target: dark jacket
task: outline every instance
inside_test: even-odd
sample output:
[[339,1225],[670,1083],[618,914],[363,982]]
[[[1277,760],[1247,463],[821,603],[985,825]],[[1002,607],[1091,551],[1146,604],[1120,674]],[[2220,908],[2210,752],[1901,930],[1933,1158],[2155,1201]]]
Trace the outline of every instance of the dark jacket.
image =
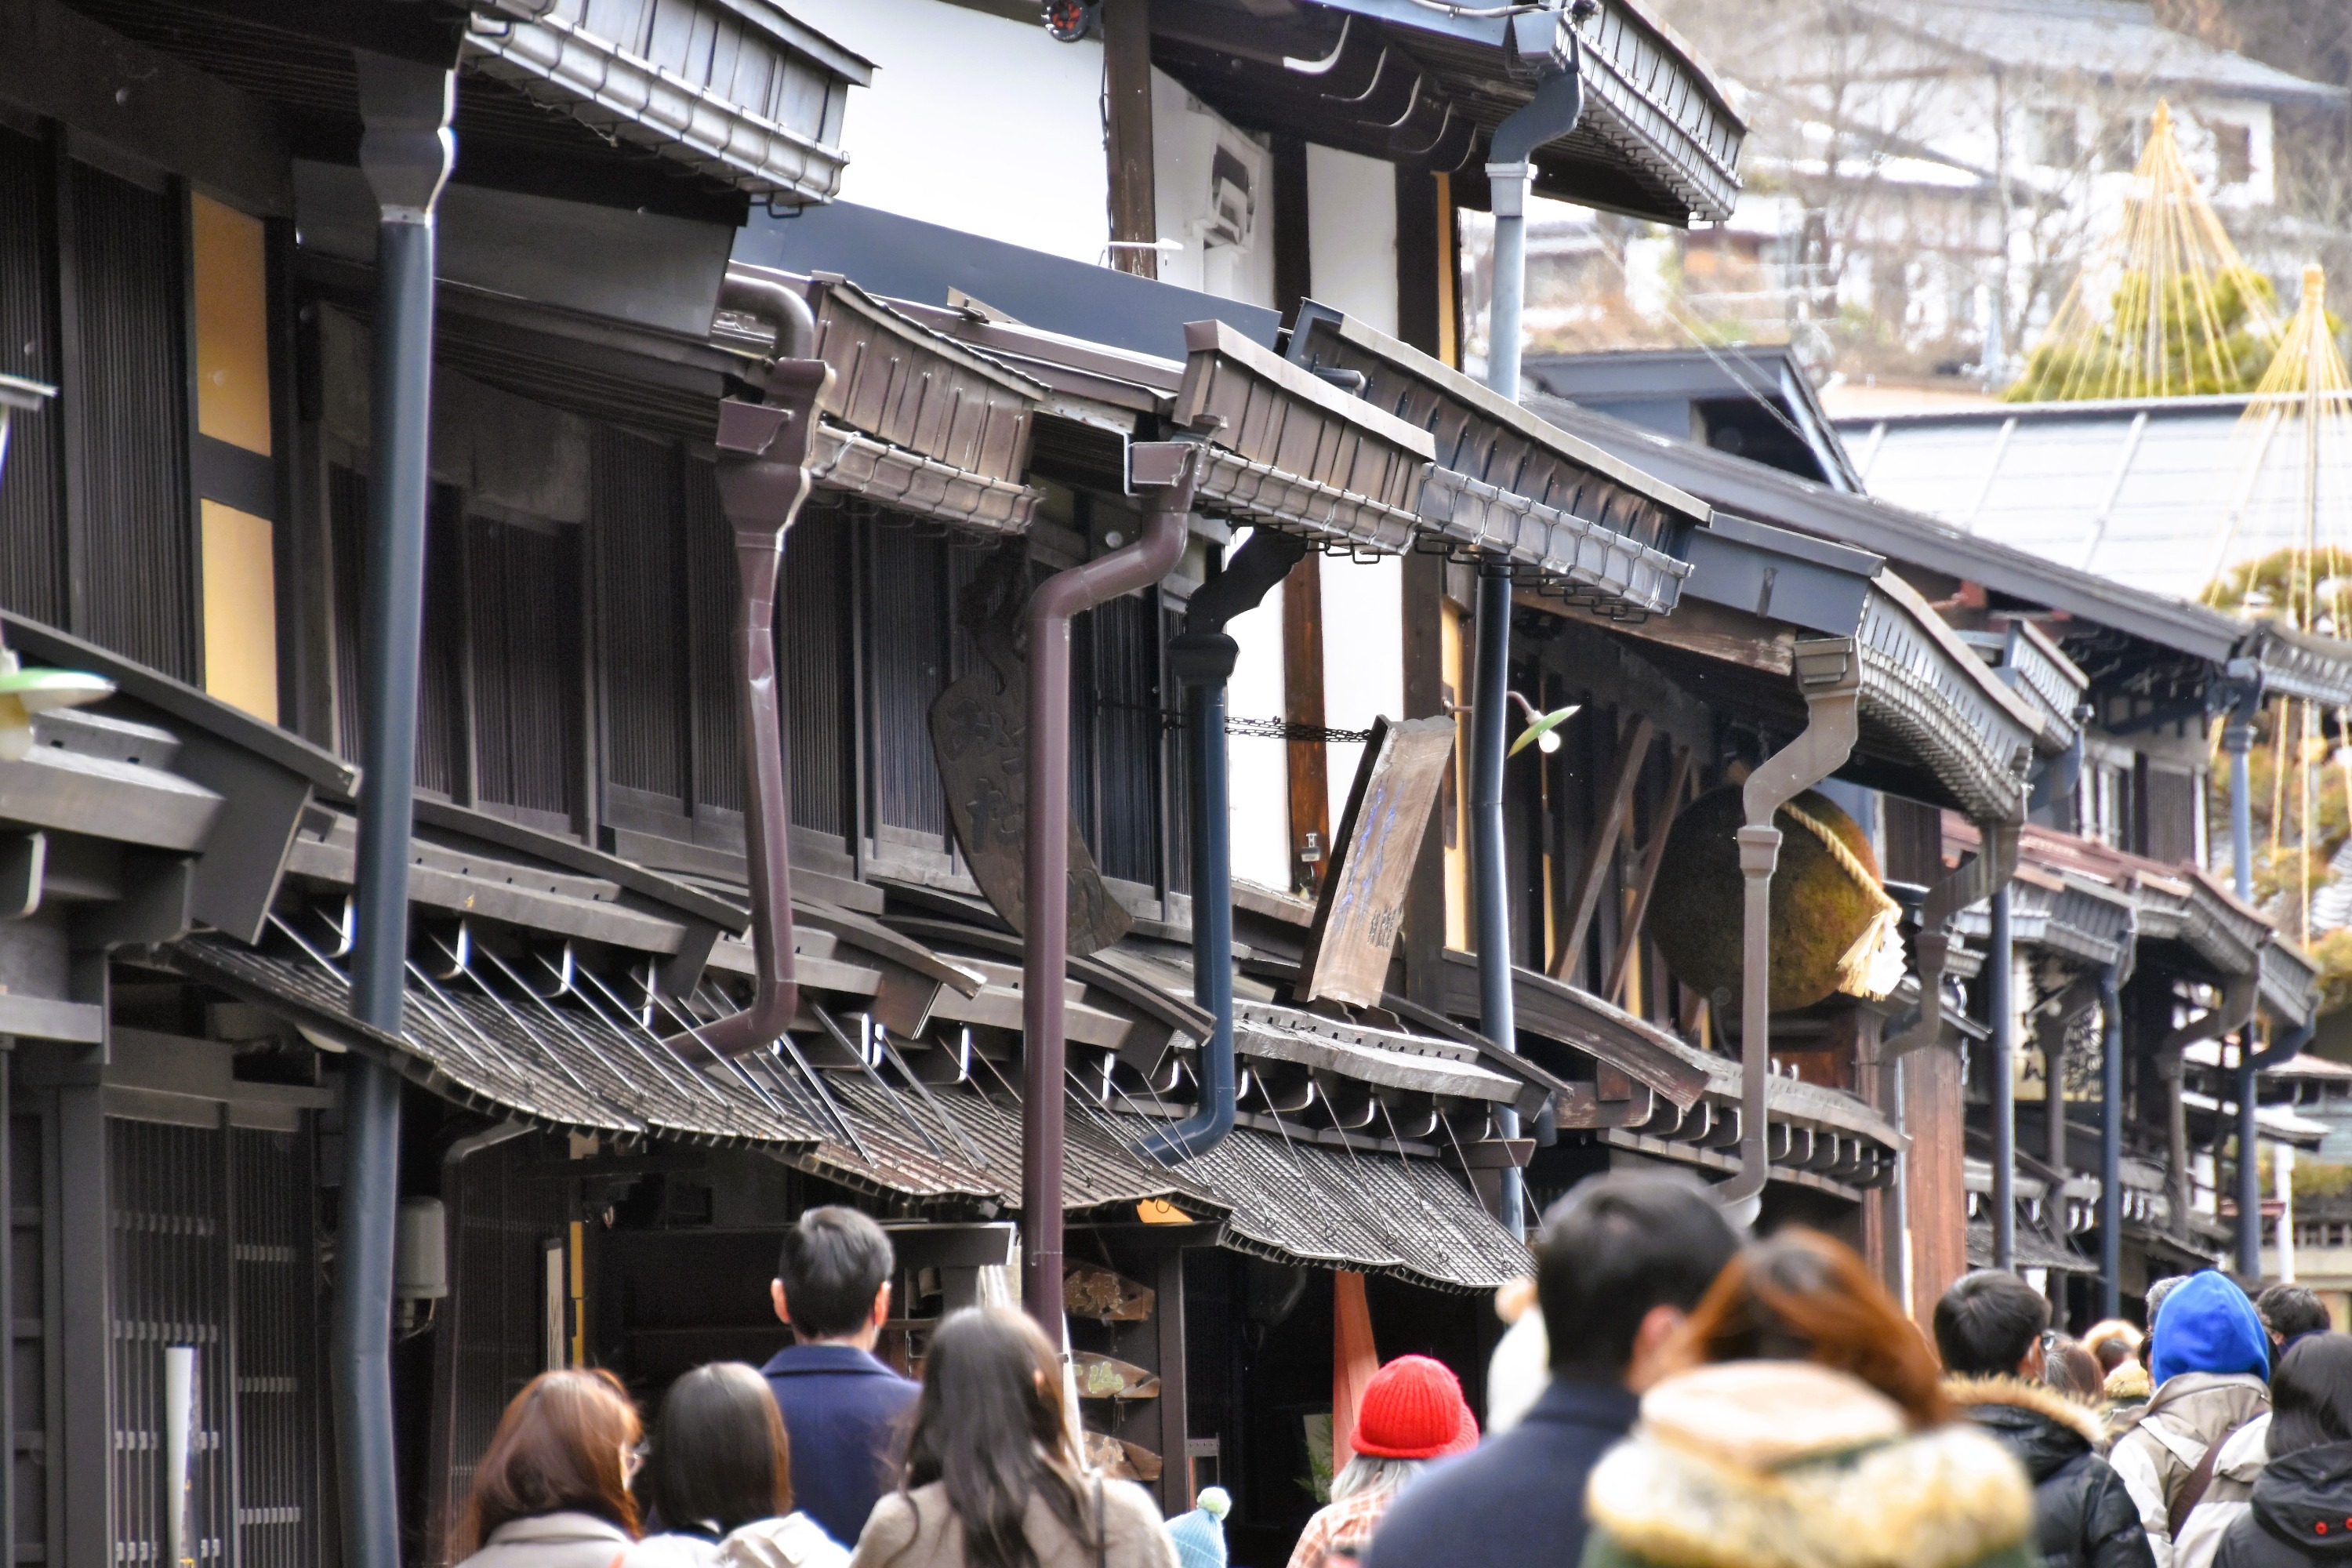
[[1637,1398],[1619,1384],[1556,1379],[1515,1428],[1487,1440],[1472,1452],[1433,1467],[1402,1494],[1385,1516],[1362,1558],[1362,1568],[1472,1568],[1507,1563],[1516,1568],[1572,1568],[1582,1553],[1586,1529],[1583,1503],[1586,1476],[1605,1451],[1630,1430],[1638,1410]]
[[2034,1488],[2035,1542],[2044,1568],[2153,1568],[2154,1559],[2134,1500],[2103,1455],[2106,1441],[2098,1415],[2042,1385],[2011,1377],[1956,1379],[1946,1384],[1946,1394],[1980,1426],[1996,1436],[2022,1466]]
[[793,1345],[778,1352],[761,1369],[778,1403],[788,1436],[794,1508],[815,1521],[836,1542],[856,1542],[879,1496],[896,1487],[908,1416],[920,1389],[866,1352],[845,1345]]
[[2231,1525],[2220,1546],[2213,1568],[2290,1568],[2352,1563],[2352,1442],[2314,1446],[2271,1458],[2252,1488],[2251,1510]]

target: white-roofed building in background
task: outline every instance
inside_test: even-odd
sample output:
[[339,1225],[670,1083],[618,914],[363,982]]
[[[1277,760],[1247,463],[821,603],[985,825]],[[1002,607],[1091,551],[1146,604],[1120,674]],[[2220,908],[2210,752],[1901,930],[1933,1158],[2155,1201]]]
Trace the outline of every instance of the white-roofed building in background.
[[2296,463],[2280,442],[2297,438],[2294,420],[2275,420],[2250,395],[1994,405],[1849,416],[1834,423],[1867,493],[1942,520],[1963,531],[2145,590],[2195,600],[2224,568],[2302,542],[2306,522]]

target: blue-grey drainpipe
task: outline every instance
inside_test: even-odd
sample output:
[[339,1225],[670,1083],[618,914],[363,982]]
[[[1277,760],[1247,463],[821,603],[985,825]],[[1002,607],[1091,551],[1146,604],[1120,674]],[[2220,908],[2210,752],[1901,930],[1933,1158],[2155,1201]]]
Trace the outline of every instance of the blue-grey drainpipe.
[[[1508,564],[1482,562],[1475,611],[1476,636],[1470,763],[1473,903],[1483,1035],[1507,1049],[1516,1049],[1515,1002],[1503,809],[1512,579]],[[1581,112],[1580,49],[1565,71],[1542,81],[1528,102],[1507,117],[1492,135],[1486,164],[1495,228],[1487,386],[1514,402],[1520,396],[1521,339],[1525,287],[1526,205],[1532,181],[1532,152],[1572,130]],[[1507,1165],[1502,1172],[1496,1218],[1515,1236],[1526,1234],[1524,1192],[1520,1172]],[[1505,1139],[1517,1137],[1517,1111],[1507,1107],[1496,1111],[1496,1132]],[[1514,16],[1510,25],[1549,29],[1558,26],[1554,13]],[[1545,58],[1549,38],[1522,58]]]
[[[435,206],[454,161],[454,72],[441,67],[354,50],[363,132],[359,160],[379,207],[373,346],[362,784],[354,893],[356,923],[351,1006],[357,1019],[395,1038],[402,1033],[408,935],[408,879],[424,581],[436,256]],[[355,1052],[347,1058],[343,1109],[345,1152],[331,1332],[331,1395],[339,1464],[344,1562],[353,1568],[400,1568],[400,1536],[390,1369],[394,1237],[399,1199],[400,1079],[389,1066]]]
[[1139,1147],[1143,1155],[1169,1165],[1208,1152],[1232,1131],[1237,1111],[1234,1033],[1229,780],[1225,728],[1226,688],[1238,658],[1238,645],[1223,629],[1234,617],[1258,605],[1307,552],[1304,539],[1257,528],[1220,573],[1192,595],[1182,633],[1171,643],[1171,665],[1182,691],[1192,878],[1192,910],[1195,1001],[1213,1020],[1212,1036],[1200,1046],[1199,1101],[1192,1116],[1153,1131]]

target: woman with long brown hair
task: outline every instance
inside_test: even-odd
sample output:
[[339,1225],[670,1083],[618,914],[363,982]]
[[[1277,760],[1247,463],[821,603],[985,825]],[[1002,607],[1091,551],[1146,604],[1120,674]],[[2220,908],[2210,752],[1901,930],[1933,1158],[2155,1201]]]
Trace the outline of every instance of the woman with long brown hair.
[[1134,1484],[1087,1474],[1073,1447],[1059,1357],[1041,1331],[1026,1317],[1003,1309],[966,1309],[946,1319],[929,1342],[900,1489],[880,1498],[861,1536],[850,1568],[1178,1568],[1174,1546],[1149,1494]]
[[1955,1417],[1939,1387],[1939,1367],[1925,1339],[1849,1247],[1819,1234],[1793,1227],[1747,1248],[1724,1269],[1667,1352],[1676,1369],[1643,1395],[1641,1425],[1591,1474],[1585,1568],[2031,1568],[2032,1493],[2022,1471],[1994,1439]]
[[642,1429],[636,1410],[617,1378],[602,1369],[567,1369],[545,1373],[531,1380],[510,1402],[481,1459],[454,1538],[452,1555],[464,1558],[460,1568],[614,1568],[639,1536],[639,1515],[628,1486],[637,1468]]

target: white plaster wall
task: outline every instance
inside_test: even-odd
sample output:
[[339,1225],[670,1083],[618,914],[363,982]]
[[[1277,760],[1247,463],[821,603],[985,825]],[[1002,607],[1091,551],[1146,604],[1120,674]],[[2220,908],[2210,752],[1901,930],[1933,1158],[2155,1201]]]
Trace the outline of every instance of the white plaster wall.
[[[1158,238],[1182,242],[1183,250],[1160,254],[1160,279],[1202,292],[1271,308],[1275,306],[1270,153],[1257,136],[1234,126],[1157,68],[1152,70],[1155,209]],[[1213,165],[1221,145],[1248,168],[1255,202],[1253,220],[1244,244],[1207,246],[1203,237],[1213,211]]]
[[[1336,730],[1368,730],[1376,717],[1404,717],[1402,657],[1402,556],[1393,556],[1365,563],[1351,563],[1346,556],[1326,556],[1321,564],[1326,725]],[[1364,746],[1355,742],[1328,746],[1329,819],[1337,834]]]
[[1397,330],[1397,221],[1394,166],[1389,163],[1311,143],[1307,148],[1311,289],[1315,299],[1392,335]]
[[[1278,739],[1234,735],[1228,742],[1229,811],[1233,875],[1280,891],[1288,891],[1291,883],[1286,744]],[[1278,585],[1256,608],[1234,618],[1226,628],[1241,650],[1228,687],[1228,714],[1235,718],[1278,719],[1284,717],[1283,587]]]
[[849,155],[840,199],[1090,263],[1106,259],[1108,177],[1100,101],[1104,57],[1098,41],[1059,44],[1035,21],[1017,22],[938,0],[793,0],[793,16],[876,63],[873,87],[851,91],[843,132]]

